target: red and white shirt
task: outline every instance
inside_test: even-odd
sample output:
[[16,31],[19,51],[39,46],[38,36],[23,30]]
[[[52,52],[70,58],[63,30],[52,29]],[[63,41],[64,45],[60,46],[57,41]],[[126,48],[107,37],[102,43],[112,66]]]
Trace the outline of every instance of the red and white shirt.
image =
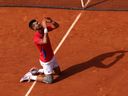
[[[42,39],[44,34],[42,34],[37,31],[37,33],[36,31],[33,39],[34,39],[34,42],[40,53],[40,59],[42,62],[46,62],[50,61],[53,57],[54,55],[51,45],[49,38],[48,36],[48,42],[45,44],[40,44],[40,43]],[[53,30],[49,28],[48,30],[51,31],[49,30]]]

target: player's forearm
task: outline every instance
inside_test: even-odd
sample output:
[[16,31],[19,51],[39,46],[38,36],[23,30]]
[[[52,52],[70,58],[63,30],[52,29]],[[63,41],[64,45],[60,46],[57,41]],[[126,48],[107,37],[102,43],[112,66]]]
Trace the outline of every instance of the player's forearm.
[[43,28],[47,28],[46,22],[45,18],[42,22],[42,24]]
[[51,23],[52,28],[56,28],[60,26],[59,25],[57,22],[53,21]]
[[44,33],[43,39],[43,43],[46,44],[48,41],[48,33]]
[[48,37],[48,31],[46,21],[45,17],[42,21],[42,25],[44,29],[44,30],[43,43],[43,44],[47,43]]
[[47,21],[47,25],[53,27],[51,28],[55,29],[59,27],[59,24],[55,21],[51,19],[48,23]]
[[55,21],[49,17],[45,17],[46,21],[46,23],[49,27],[50,26],[55,29],[55,28],[59,27],[59,24]]

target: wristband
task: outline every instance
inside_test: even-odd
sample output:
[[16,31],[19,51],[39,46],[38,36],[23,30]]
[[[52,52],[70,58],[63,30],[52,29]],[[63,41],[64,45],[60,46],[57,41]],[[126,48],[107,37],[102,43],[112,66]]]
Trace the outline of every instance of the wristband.
[[46,28],[44,28],[44,33],[48,33],[48,29]]

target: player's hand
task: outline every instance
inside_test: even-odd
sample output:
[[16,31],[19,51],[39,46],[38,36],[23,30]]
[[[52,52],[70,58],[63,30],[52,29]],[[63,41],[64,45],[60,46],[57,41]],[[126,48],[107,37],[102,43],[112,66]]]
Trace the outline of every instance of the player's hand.
[[49,17],[44,17],[47,23],[51,23],[53,20]]
[[41,25],[44,27],[42,28],[47,28],[46,23],[46,19],[44,17],[41,23]]

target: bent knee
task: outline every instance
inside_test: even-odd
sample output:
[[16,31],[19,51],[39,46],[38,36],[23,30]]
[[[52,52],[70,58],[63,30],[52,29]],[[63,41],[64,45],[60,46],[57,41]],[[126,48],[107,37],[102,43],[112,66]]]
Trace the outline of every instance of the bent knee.
[[43,82],[49,84],[53,83],[53,77],[50,73],[50,75],[46,75],[43,79]]

